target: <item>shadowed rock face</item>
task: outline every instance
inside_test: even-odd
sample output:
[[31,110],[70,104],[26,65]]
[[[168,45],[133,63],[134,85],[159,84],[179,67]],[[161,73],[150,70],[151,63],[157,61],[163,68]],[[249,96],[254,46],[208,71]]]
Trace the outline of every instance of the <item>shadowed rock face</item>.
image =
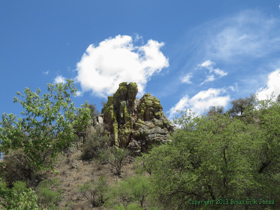
[[138,90],[136,83],[128,83],[124,82],[119,85],[118,90],[113,95],[108,97],[108,100],[103,109],[100,117],[103,117],[104,123],[108,125],[108,129],[114,137],[114,144],[119,147],[126,147],[136,153],[144,152],[152,145],[162,143],[169,141],[169,134],[175,130],[175,128],[167,118],[164,113],[160,101],[149,93],[144,95],[140,100],[136,98]]

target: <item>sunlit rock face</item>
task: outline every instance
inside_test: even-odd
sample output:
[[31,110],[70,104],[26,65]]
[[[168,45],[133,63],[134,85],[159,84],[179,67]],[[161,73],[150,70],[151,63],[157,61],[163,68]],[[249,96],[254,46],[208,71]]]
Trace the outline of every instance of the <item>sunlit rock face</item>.
[[145,152],[148,149],[153,145],[169,141],[169,134],[175,130],[175,126],[168,120],[163,111],[160,101],[149,93],[144,95],[140,100],[136,98],[138,90],[136,83],[128,83],[124,82],[119,85],[118,90],[113,95],[108,97],[108,102],[103,106],[102,113],[99,117],[103,117],[103,122],[107,125],[108,129],[114,138],[114,144],[119,147],[126,147],[135,153]]

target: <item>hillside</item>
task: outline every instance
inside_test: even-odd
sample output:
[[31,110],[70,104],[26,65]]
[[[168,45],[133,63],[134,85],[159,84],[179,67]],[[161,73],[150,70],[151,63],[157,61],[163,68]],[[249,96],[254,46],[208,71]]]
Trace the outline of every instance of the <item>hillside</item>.
[[[58,96],[54,97],[59,103],[33,104],[27,99],[29,116],[42,114],[43,120],[39,122],[35,117],[15,122],[12,115],[4,115],[0,135],[3,142],[0,146],[5,153],[4,160],[0,164],[0,204],[2,209],[123,209],[127,210],[172,209],[280,209],[280,203],[280,145],[280,103],[271,100],[257,101],[253,96],[232,101],[232,108],[225,112],[222,107],[212,107],[206,116],[196,116],[187,111],[174,121],[181,127],[176,129],[163,113],[163,109],[157,97],[146,94],[140,99],[136,99],[137,87],[135,83],[121,83],[116,93],[108,97],[101,114],[97,114],[94,105],[84,104],[75,115],[73,106],[67,106],[70,102],[66,89],[71,86],[71,81],[66,85],[60,84],[52,87],[58,90]],[[58,113],[61,103],[66,111],[63,116]],[[56,124],[46,126],[49,119],[56,119]],[[29,97],[33,97],[40,102],[38,95],[30,93]]]

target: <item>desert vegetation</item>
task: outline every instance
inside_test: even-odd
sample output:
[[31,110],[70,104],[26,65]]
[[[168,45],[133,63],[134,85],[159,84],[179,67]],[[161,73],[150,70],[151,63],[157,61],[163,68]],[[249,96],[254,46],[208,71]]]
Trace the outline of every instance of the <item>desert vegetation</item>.
[[0,209],[144,209],[280,209],[280,171],[279,167],[280,155],[280,102],[271,100],[259,101],[253,95],[244,99],[232,100],[232,107],[225,112],[223,107],[211,107],[206,116],[197,116],[188,111],[182,112],[180,117],[176,118],[175,123],[180,126],[170,135],[171,141],[153,147],[147,152],[143,152],[137,156],[125,147],[121,148],[114,144],[115,138],[108,130],[105,124],[101,124],[96,121],[97,112],[95,106],[86,102],[81,108],[75,108],[70,98],[76,91],[70,79],[66,84],[48,85],[48,93],[40,97],[40,90],[33,92],[28,88],[24,90],[25,95],[18,93],[24,100],[15,98],[15,102],[19,102],[23,107],[23,118],[17,118],[12,114],[3,114],[0,129],[0,151],[4,153],[4,160],[0,162]]

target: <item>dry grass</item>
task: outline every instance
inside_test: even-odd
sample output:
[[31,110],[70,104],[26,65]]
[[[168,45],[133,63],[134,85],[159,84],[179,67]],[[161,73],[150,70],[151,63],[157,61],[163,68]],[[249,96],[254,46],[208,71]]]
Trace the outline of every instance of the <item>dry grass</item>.
[[98,160],[87,161],[83,161],[80,159],[82,151],[78,150],[73,153],[69,153],[59,156],[56,164],[55,165],[55,170],[59,171],[59,174],[56,174],[52,171],[48,171],[46,174],[46,178],[49,179],[57,178],[61,183],[60,187],[61,187],[63,191],[62,195],[62,199],[59,205],[59,209],[73,209],[77,210],[82,209],[104,209],[102,208],[92,208],[86,199],[79,193],[79,189],[81,185],[85,184],[86,182],[94,180],[97,181],[100,176],[104,176],[107,180],[108,184],[111,185],[115,184],[116,182],[128,177],[135,175],[133,168],[133,164],[130,160],[123,168],[122,171],[121,176],[116,176],[112,173],[109,165],[104,165],[100,164]]

